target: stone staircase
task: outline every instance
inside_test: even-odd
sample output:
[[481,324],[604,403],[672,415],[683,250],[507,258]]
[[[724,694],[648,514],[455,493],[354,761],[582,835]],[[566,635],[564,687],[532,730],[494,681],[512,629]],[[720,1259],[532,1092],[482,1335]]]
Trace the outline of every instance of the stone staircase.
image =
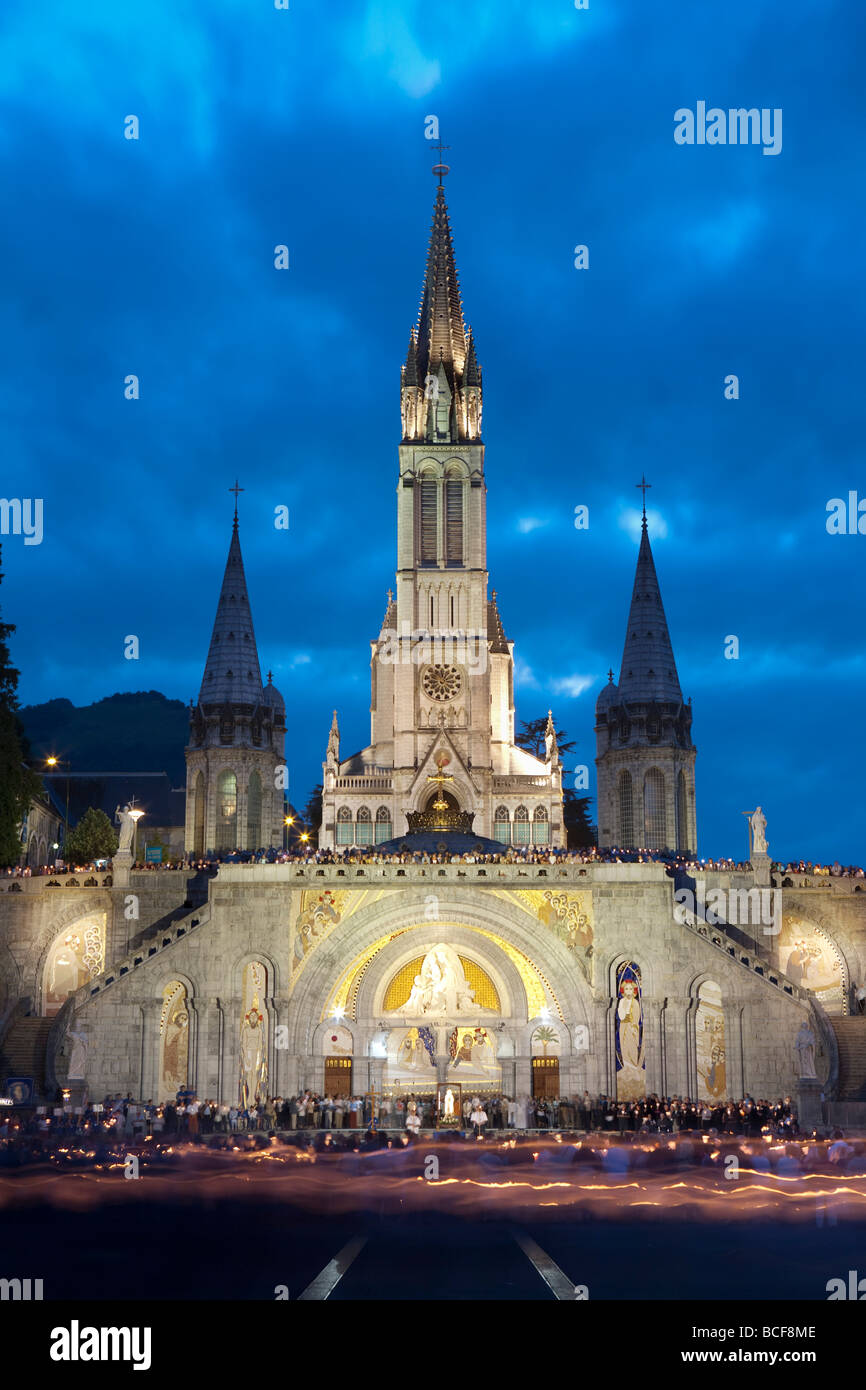
[[44,1094],[46,1045],[54,1020],[50,1018],[17,1017],[13,1021],[0,1046],[0,1086],[4,1092],[6,1080],[10,1077],[33,1078],[35,1092],[40,1096]]
[[831,1022],[837,1041],[839,1060],[839,1079],[837,1099],[844,1102],[866,1102],[866,1015],[849,1017],[831,1017]]

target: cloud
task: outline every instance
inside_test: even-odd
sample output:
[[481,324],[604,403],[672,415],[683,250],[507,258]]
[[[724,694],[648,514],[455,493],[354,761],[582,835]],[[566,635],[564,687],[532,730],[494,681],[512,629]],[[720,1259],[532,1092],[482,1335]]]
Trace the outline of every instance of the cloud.
[[530,666],[520,658],[515,655],[514,666],[514,671],[516,684],[533,689],[539,689],[539,682]]
[[535,517],[523,517],[518,519],[517,526],[518,531],[522,534],[527,534],[537,529],[545,527],[549,524],[547,520]]
[[549,683],[550,688],[554,694],[568,696],[572,698],[578,698],[585,690],[601,683],[599,678],[592,676],[575,674],[569,676],[552,679]]

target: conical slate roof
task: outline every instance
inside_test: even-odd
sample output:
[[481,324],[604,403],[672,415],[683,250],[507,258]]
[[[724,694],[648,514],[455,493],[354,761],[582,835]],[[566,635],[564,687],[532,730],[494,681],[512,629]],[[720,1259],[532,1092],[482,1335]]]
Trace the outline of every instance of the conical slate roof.
[[455,384],[455,375],[462,378],[467,352],[466,335],[452,240],[444,189],[440,184],[437,190],[417,331],[417,367],[419,384],[423,384],[429,370],[435,375],[441,360],[444,364],[452,389]]
[[490,650],[492,654],[508,654],[509,650],[508,643],[498,609],[496,592],[494,589],[487,603],[487,640],[491,643]]
[[263,687],[238,533],[238,524],[235,518],[232,536],[199,698],[199,704],[218,704],[227,703],[257,706],[263,702]]
[[624,701],[665,701],[682,703],[682,694],[646,525],[644,518],[618,689],[619,698]]

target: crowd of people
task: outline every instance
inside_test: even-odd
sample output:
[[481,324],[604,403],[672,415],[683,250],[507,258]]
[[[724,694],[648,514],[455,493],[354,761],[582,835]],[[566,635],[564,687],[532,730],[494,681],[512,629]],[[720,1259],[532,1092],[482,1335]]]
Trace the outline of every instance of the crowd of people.
[[[216,873],[222,864],[278,864],[360,866],[458,863],[463,864],[530,864],[534,865],[636,863],[664,863],[670,870],[693,874],[708,872],[751,872],[751,862],[722,858],[695,859],[666,850],[609,848],[559,849],[547,845],[504,846],[501,853],[473,851],[462,853],[403,850],[385,853],[375,846],[326,849],[235,851],[230,853],[177,856],[159,864],[136,862],[133,867],[140,872],[180,871]],[[825,878],[865,879],[864,868],[853,865],[843,866],[838,860],[827,866],[802,860],[788,863],[773,862],[772,870],[776,875],[794,874]],[[6,876],[27,877],[70,872],[81,873],[110,871],[110,860],[100,860],[84,865],[44,865],[37,868],[21,865],[5,869]]]
[[74,1110],[63,1103],[28,1108],[6,1107],[0,1111],[0,1142],[20,1134],[58,1135],[95,1133],[110,1134],[131,1144],[148,1139],[170,1138],[193,1141],[214,1135],[253,1132],[322,1133],[346,1131],[418,1134],[422,1130],[453,1129],[480,1136],[488,1132],[531,1132],[645,1134],[697,1132],[758,1137],[763,1134],[790,1136],[798,1134],[797,1112],[789,1096],[773,1102],[748,1096],[740,1101],[694,1101],[689,1098],[652,1096],[623,1102],[605,1095],[550,1098],[493,1094],[459,1097],[453,1114],[439,1115],[435,1096],[414,1094],[333,1096],[306,1090],[295,1097],[269,1097],[256,1104],[223,1104],[184,1093],[165,1103],[136,1101],[131,1095],[110,1097]]

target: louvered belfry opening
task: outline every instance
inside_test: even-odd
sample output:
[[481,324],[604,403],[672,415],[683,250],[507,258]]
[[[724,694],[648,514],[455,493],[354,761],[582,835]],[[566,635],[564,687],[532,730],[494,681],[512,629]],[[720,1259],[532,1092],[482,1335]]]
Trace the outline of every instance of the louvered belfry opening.
[[435,565],[437,561],[437,525],[438,517],[437,498],[438,486],[435,479],[424,478],[421,482],[419,493],[420,497],[419,510],[419,560],[422,565]]
[[463,564],[463,481],[458,478],[448,478],[445,483],[446,505],[446,562],[450,565],[458,566]]

